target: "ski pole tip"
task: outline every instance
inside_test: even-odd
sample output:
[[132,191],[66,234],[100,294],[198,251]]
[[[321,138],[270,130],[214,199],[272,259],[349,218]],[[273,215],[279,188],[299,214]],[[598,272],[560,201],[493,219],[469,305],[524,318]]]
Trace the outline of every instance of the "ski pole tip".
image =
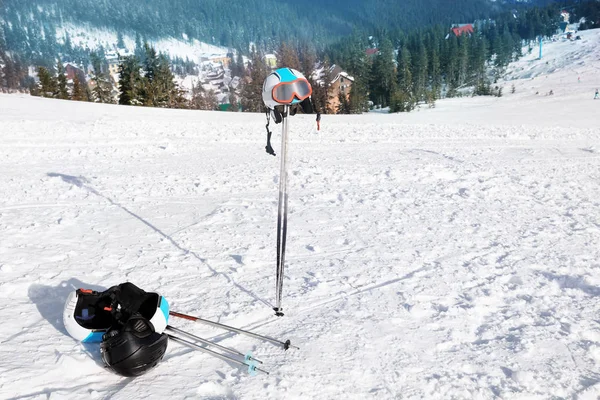
[[275,307],[272,309],[275,311],[275,315],[278,317],[280,317],[284,316],[284,312],[283,314],[282,309],[283,308]]
[[297,349],[299,350],[300,348],[294,345],[292,345],[290,340],[287,340],[287,341],[283,343],[283,347],[286,351],[291,348]]
[[254,376],[256,376],[258,373],[259,372],[263,373],[267,375],[271,375],[270,374],[269,372],[257,367],[254,363],[250,363],[249,365],[248,363],[248,371],[249,375]]
[[263,373],[267,375],[271,375],[270,374],[269,372],[259,368],[256,368],[256,370]]
[[263,361],[255,358],[252,354],[253,353],[249,352],[245,355],[245,360],[246,362],[250,362],[252,361],[258,363],[263,364]]

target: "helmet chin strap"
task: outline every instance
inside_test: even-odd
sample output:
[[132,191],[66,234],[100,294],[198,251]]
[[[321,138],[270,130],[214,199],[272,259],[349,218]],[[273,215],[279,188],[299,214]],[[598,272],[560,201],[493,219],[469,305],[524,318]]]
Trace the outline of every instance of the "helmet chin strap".
[[273,149],[271,145],[271,139],[272,133],[269,128],[270,122],[270,112],[268,109],[266,113],[267,121],[266,127],[267,135],[267,144],[265,148],[266,152],[272,156],[276,156],[276,154]]
[[[276,107],[272,109],[268,108],[266,112],[267,123],[265,127],[267,132],[267,145],[264,147],[268,155],[277,156],[271,144],[271,139],[272,133],[269,128],[271,117],[271,113],[273,113],[273,118],[275,123],[278,124],[282,122],[284,118],[288,116],[285,111],[281,113]],[[304,114],[312,114],[315,110],[309,97],[300,103],[290,106],[288,115],[293,116],[297,113],[298,109],[301,109]],[[317,111],[316,115],[317,131],[320,131],[321,114]]]
[[[271,139],[272,133],[269,128],[271,117],[271,111],[273,114],[274,122],[277,124],[282,122],[287,116],[285,112],[281,112],[276,108],[272,109],[267,109],[266,114],[267,122],[266,126],[267,136],[267,144],[265,147],[266,153],[273,156],[277,156],[271,144]],[[293,114],[290,110],[290,115],[295,115],[295,111]]]

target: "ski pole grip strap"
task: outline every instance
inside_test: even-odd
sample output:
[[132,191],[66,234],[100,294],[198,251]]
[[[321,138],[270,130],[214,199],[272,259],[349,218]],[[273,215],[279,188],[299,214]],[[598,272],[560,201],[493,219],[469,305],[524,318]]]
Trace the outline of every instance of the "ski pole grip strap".
[[276,154],[273,149],[271,145],[271,139],[272,133],[269,129],[270,120],[268,112],[267,113],[267,122],[266,126],[267,136],[267,144],[265,147],[266,152],[272,156],[276,156]]

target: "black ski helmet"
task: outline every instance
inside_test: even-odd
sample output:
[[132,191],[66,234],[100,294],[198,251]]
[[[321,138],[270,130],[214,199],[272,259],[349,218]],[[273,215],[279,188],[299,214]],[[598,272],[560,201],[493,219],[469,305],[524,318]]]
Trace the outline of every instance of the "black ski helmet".
[[165,334],[156,333],[151,323],[145,318],[138,314],[134,314],[120,329],[111,329],[103,336],[103,340],[101,344],[101,352],[102,358],[107,367],[116,373],[128,377],[135,377],[143,374],[157,365],[162,359],[166,351],[169,337]]

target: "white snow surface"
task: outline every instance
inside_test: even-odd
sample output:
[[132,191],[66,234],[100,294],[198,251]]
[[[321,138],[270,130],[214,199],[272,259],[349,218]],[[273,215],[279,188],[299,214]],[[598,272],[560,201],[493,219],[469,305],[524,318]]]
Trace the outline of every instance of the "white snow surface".
[[[5,399],[496,399],[597,399],[600,394],[600,169],[598,112],[600,100],[592,100],[599,59],[590,51],[573,82],[557,72],[516,80],[517,92],[498,99],[468,98],[440,101],[435,109],[398,115],[323,116],[321,132],[314,130],[314,116],[294,116],[290,123],[289,228],[283,318],[274,317],[276,219],[279,159],[265,154],[264,115],[151,109],[49,100],[18,95],[0,95],[0,398]],[[148,374],[131,380],[104,370],[97,345],[82,345],[68,336],[62,322],[63,303],[75,288],[104,288],[126,281],[164,295],[175,310],[291,341],[301,349],[285,351],[267,343],[174,319],[171,324],[231,347],[253,351],[271,374],[252,377],[235,366],[171,342],[164,360]],[[555,96],[532,95],[533,84],[554,89]],[[276,125],[274,138],[276,151],[280,128]]]

